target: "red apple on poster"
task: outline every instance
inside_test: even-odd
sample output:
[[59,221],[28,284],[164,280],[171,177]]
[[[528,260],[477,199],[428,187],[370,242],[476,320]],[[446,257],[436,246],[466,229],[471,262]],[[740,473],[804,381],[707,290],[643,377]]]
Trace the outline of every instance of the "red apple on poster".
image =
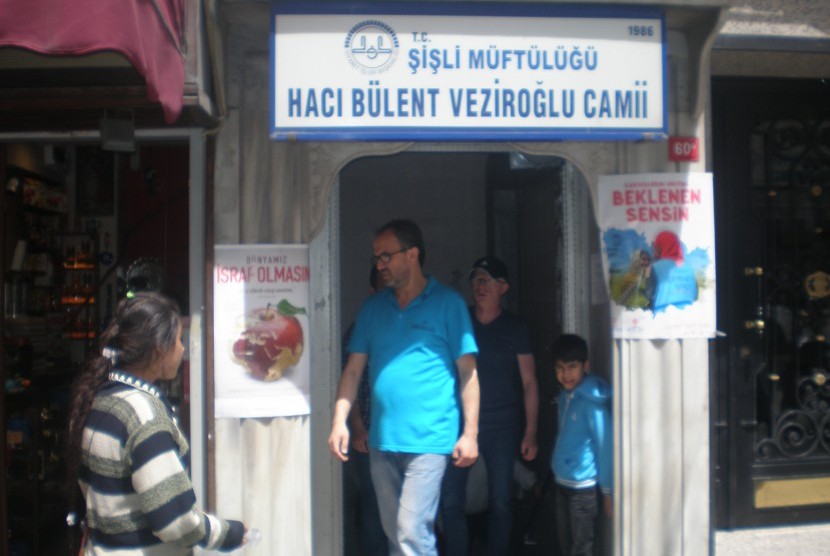
[[233,356],[246,367],[252,377],[268,382],[280,379],[287,369],[296,365],[302,356],[304,345],[303,328],[295,315],[305,314],[305,309],[294,307],[287,300],[283,300],[275,306],[269,304],[264,308],[254,310],[245,317],[245,328],[233,346]]

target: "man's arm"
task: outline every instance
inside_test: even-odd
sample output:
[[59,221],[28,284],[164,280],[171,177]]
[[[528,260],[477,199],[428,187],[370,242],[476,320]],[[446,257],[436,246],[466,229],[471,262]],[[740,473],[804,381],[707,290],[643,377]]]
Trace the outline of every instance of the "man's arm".
[[452,455],[453,464],[459,467],[467,467],[472,465],[478,457],[478,446],[477,441],[479,409],[479,386],[476,369],[476,358],[471,354],[464,354],[456,362],[458,371],[461,397],[464,420],[464,429],[461,436],[456,443]]
[[339,383],[332,424],[332,428],[328,443],[331,451],[337,458],[344,462],[348,460],[349,432],[347,421],[352,404],[356,396],[359,383],[368,359],[367,354],[359,353],[351,353],[348,359]]
[[368,453],[368,431],[364,425],[360,408],[358,404],[353,404],[350,411],[348,420],[349,422],[351,434],[351,446],[358,451],[362,453]]
[[537,439],[538,413],[538,387],[534,354],[518,354],[517,356],[520,374],[522,382],[526,424],[524,436],[521,445],[521,455],[527,462],[535,459],[538,450]]

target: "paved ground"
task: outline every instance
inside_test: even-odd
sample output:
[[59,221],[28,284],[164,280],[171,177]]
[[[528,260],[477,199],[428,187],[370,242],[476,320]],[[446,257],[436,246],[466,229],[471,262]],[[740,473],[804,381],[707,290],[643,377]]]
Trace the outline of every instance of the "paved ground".
[[715,536],[715,556],[819,556],[830,555],[830,524],[821,524],[792,527],[772,527],[760,529],[745,529],[729,531],[716,531]]

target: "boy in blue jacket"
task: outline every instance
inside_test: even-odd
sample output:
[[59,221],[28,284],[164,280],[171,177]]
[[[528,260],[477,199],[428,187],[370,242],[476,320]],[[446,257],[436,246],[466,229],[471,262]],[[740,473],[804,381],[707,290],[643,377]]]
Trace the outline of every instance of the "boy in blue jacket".
[[565,333],[555,341],[553,347],[556,377],[563,388],[558,400],[559,431],[551,460],[551,466],[556,482],[556,512],[557,530],[562,554],[566,556],[593,556],[596,519],[598,514],[600,491],[604,513],[610,518],[612,511],[613,464],[613,432],[610,415],[611,389],[601,378],[588,374],[590,365],[587,343],[580,336]]

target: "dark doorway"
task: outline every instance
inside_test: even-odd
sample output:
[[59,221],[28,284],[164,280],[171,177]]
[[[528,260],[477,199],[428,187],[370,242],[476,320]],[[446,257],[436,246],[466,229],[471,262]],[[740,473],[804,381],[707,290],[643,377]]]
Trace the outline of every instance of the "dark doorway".
[[[506,262],[514,270],[508,309],[521,316],[528,324],[533,341],[539,393],[538,454],[534,461],[519,463],[534,473],[538,481],[533,491],[515,500],[513,550],[516,555],[556,554],[557,546],[551,525],[554,521],[552,497],[553,485],[549,464],[557,429],[556,408],[552,403],[560,390],[555,378],[551,354],[552,340],[562,332],[561,278],[562,244],[562,159],[548,159],[531,164],[524,157],[503,153],[488,156],[486,174],[488,251]],[[483,546],[473,544],[482,553],[486,552]]]
[[712,366],[714,395],[713,472],[716,508],[715,524],[721,528],[828,520],[830,516],[830,270],[830,86],[823,81],[774,81],[715,79],[712,93],[718,277],[718,328],[726,334],[716,344],[716,364]]
[[[70,554],[69,544],[80,540],[80,528],[68,529],[63,437],[70,405],[69,389],[87,354],[98,348],[98,335],[111,319],[119,299],[133,292],[150,289],[159,290],[178,301],[184,313],[188,314],[189,152],[187,144],[139,145],[134,153],[111,152],[91,144],[4,143],[0,145],[0,177],[5,189],[0,194],[3,219],[0,228],[0,251],[3,267],[4,292],[19,292],[14,307],[9,306],[10,297],[4,293],[4,318],[0,326],[2,387],[0,391],[0,427],[7,439],[7,464],[0,478],[0,525],[7,534],[0,541],[0,554]],[[189,434],[189,407],[185,397],[186,365],[174,380],[159,384],[180,418],[180,427]],[[21,255],[15,264],[13,254],[16,250]]]
[[[563,158],[487,152],[445,153],[410,152],[387,157],[369,157],[356,160],[341,171],[338,199],[340,261],[341,321],[344,331],[354,319],[367,290],[373,230],[391,218],[411,218],[421,225],[427,250],[425,270],[439,280],[457,289],[469,300],[468,272],[474,260],[485,254],[496,255],[507,263],[512,284],[504,302],[509,310],[521,316],[529,326],[533,342],[539,390],[538,455],[533,463],[518,463],[532,476],[530,488],[517,483],[513,520],[512,556],[558,555],[552,499],[553,485],[549,464],[557,427],[554,399],[559,392],[551,358],[551,343],[565,326],[562,287],[567,248],[564,237],[567,188],[584,186]],[[343,481],[346,504],[344,512],[345,554],[361,554],[356,532],[355,487],[347,476]],[[482,554],[486,525],[483,511],[469,511],[472,554]],[[592,324],[591,333],[598,344],[607,332],[600,324]],[[610,535],[600,535],[601,554],[612,553]],[[597,360],[603,358],[609,347],[596,345]],[[595,309],[587,303],[578,309],[587,313]],[[586,208],[584,217],[594,221]],[[591,258],[588,251],[578,257]],[[609,368],[599,363],[597,369]]]
[[562,183],[561,170],[565,160],[557,159],[546,164],[518,166],[510,161],[516,157],[505,153],[491,155],[487,161],[487,223],[488,251],[502,259],[515,270],[511,285],[511,294],[507,299],[511,311],[520,315],[528,324],[534,343],[540,402],[539,425],[539,455],[533,465],[534,471],[543,477],[547,472],[555,429],[555,415],[551,403],[560,390],[555,379],[550,348],[553,339],[562,332],[561,276],[562,244]]

